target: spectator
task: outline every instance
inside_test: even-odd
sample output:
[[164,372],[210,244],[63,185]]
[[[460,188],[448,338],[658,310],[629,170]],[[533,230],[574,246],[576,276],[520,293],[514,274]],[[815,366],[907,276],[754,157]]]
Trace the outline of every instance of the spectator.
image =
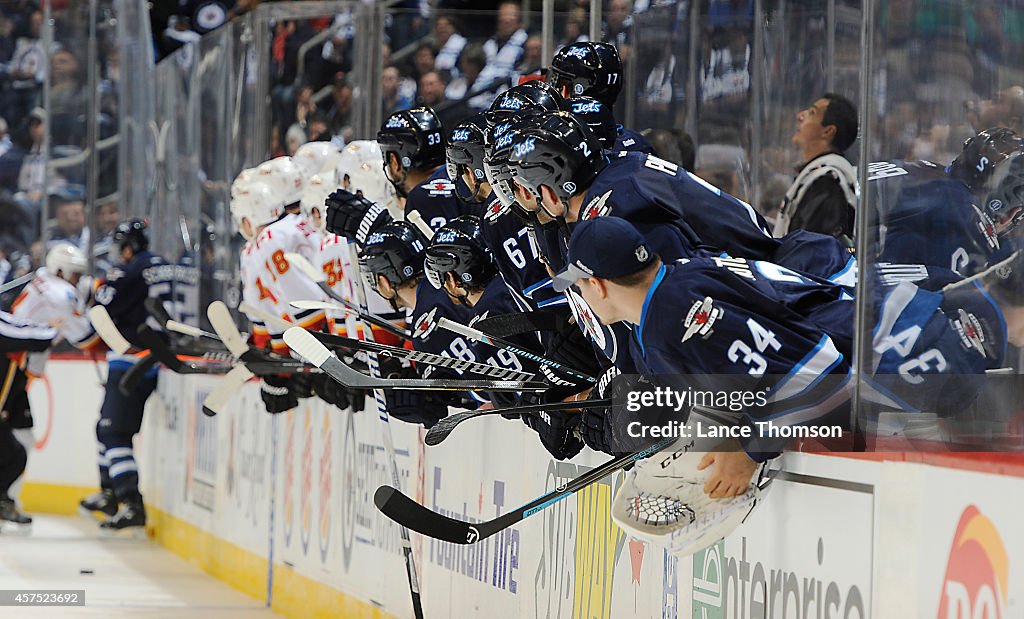
[[34,226],[40,219],[40,210],[45,188],[45,162],[42,152],[43,141],[45,136],[45,126],[46,112],[41,108],[34,108],[30,114],[26,126],[5,154],[0,159],[0,186],[13,194],[15,199],[33,224],[32,234],[38,233],[38,229]]
[[13,145],[9,134],[7,120],[1,117],[0,118],[0,159],[10,150]]
[[857,110],[848,99],[832,93],[827,93],[797,115],[798,125],[791,142],[800,148],[803,162],[793,183],[787,191],[781,206],[774,230],[774,235],[780,237],[793,230],[803,229],[852,240],[857,187],[855,170],[843,154],[856,140],[858,128]]
[[7,66],[5,75],[6,81],[4,90],[3,113],[7,118],[16,119],[24,117],[38,100],[47,67],[46,54],[39,39],[43,15],[39,9],[34,9],[30,15],[28,32],[17,39],[13,55]]
[[120,220],[119,208],[117,201],[109,201],[96,206],[96,229],[98,240],[93,246],[93,254],[96,259],[96,265],[97,275],[103,276],[117,260],[117,256],[111,254],[113,246],[113,232]]
[[588,19],[586,10],[579,7],[574,7],[570,11],[565,23],[562,38],[555,44],[555,52],[567,45],[577,42],[582,42],[589,41],[589,37],[587,33]]
[[454,127],[463,118],[468,115],[465,105],[454,105],[450,103],[446,104],[445,93],[445,85],[439,73],[434,70],[423,75],[420,80],[419,98],[420,104],[434,109],[443,127],[448,128]]
[[352,122],[353,88],[344,76],[339,74],[335,76],[332,93],[332,104],[325,114],[331,134],[336,135],[341,134],[344,128],[350,126]]
[[605,17],[602,27],[602,41],[613,44],[618,50],[624,62],[628,59],[631,43],[632,17],[630,13],[630,0],[609,0],[605,13]]
[[287,129],[285,136],[285,146],[286,150],[285,154],[289,156],[293,156],[299,147],[307,141],[307,136],[300,124],[294,123]]
[[381,83],[383,99],[382,104],[383,112],[385,117],[396,111],[407,109],[413,107],[413,99],[408,93],[408,84],[403,81],[397,68],[392,65],[384,67],[381,77]]
[[307,116],[316,110],[316,104],[313,100],[314,91],[312,85],[308,84],[303,84],[296,93],[295,116],[295,120],[301,127],[305,127],[307,123]]
[[413,57],[413,70],[414,75],[417,80],[427,73],[435,70],[435,52],[431,45],[427,44],[422,44],[416,50]]
[[84,89],[84,78],[78,58],[67,48],[59,48],[51,55],[50,100],[50,115],[52,127],[51,133],[54,144],[83,144],[85,136],[85,128],[79,119],[86,110],[86,103]]
[[438,50],[434,63],[434,69],[439,72],[447,81],[458,75],[458,59],[467,43],[467,39],[458,32],[454,19],[449,15],[438,15],[435,20],[434,33]]
[[526,41],[522,58],[516,69],[520,75],[528,75],[538,73],[545,66],[546,62],[542,55],[542,41],[540,36],[536,35],[530,35]]
[[493,89],[491,84],[485,82],[482,76],[482,72],[486,64],[486,56],[481,44],[468,44],[460,59],[460,77],[453,80],[446,89],[446,97],[451,100],[461,100],[468,97],[468,104],[471,109],[478,112],[486,110],[494,96],[488,91]]
[[999,91],[993,99],[980,101],[969,101],[965,103],[967,119],[976,133],[997,126],[1006,127],[1020,134],[1024,126],[1022,122],[1024,118],[1024,87],[1018,86],[1012,86]]
[[84,188],[79,185],[67,185],[50,192],[50,206],[54,213],[54,222],[50,226],[47,238],[46,252],[59,242],[66,242],[86,251],[90,248],[89,237],[89,231],[86,225],[86,216],[84,198]]
[[515,73],[516,66],[520,63],[524,52],[523,48],[528,37],[527,33],[521,26],[521,8],[518,2],[506,0],[499,5],[497,16],[497,28],[495,34],[484,43],[483,48],[486,58],[486,65],[476,81],[482,86],[492,84],[497,85],[510,83]]
[[330,141],[333,135],[328,120],[325,115],[316,112],[308,116],[306,130],[309,140],[307,141]]

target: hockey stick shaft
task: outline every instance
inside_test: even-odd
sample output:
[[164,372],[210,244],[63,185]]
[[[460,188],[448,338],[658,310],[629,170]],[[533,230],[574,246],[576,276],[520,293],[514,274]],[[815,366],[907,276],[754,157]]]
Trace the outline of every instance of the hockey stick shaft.
[[414,210],[406,213],[406,220],[414,225],[425,237],[429,241],[433,238],[435,231],[427,224],[418,211]]
[[566,366],[559,362],[518,347],[503,339],[490,336],[476,329],[456,323],[442,316],[437,323],[439,327],[453,332],[476,341],[485,343],[499,349],[505,349],[516,355],[536,362],[568,375],[576,379],[590,383],[596,382],[595,378]]
[[341,309],[351,312],[364,322],[367,322],[403,339],[411,340],[412,336],[408,331],[401,329],[383,319],[373,315],[367,310],[357,306],[334,291],[327,282],[324,274],[319,271],[302,255],[295,253],[286,253],[285,258],[293,265],[315,282],[328,297],[339,303],[343,307],[331,309]]
[[[381,424],[382,438],[389,463],[391,480],[394,487],[401,488],[401,481],[387,407],[383,389],[373,389],[373,395]],[[411,542],[411,535],[406,527],[400,525],[399,530],[414,615],[415,619],[424,619],[417,570]],[[348,273],[353,282],[352,288],[360,308],[367,314],[369,313],[365,295],[361,280],[356,274]],[[379,362],[375,354],[371,353],[367,355],[371,376],[380,377]],[[364,322],[363,329],[364,337],[372,343],[373,339],[372,327]],[[356,256],[353,243],[347,243],[351,265],[358,265],[358,260],[351,260]]]
[[255,376],[244,364],[238,364],[223,377],[216,388],[206,396],[202,406],[203,413],[208,416],[214,416],[222,412],[230,399],[246,382]]
[[154,354],[151,352],[140,359],[127,370],[123,375],[118,385],[119,391],[126,397],[133,393],[147,373],[159,362]]
[[431,446],[436,445],[445,440],[455,428],[459,424],[469,419],[485,416],[504,415],[516,415],[568,411],[578,411],[584,409],[606,407],[612,405],[612,400],[605,399],[601,400],[586,400],[578,402],[566,402],[547,404],[528,405],[515,407],[474,410],[451,414],[441,419],[428,430],[424,438],[424,443]]
[[34,278],[34,272],[30,272],[0,286],[0,294],[2,294],[26,284]]
[[376,507],[389,518],[402,525],[429,537],[458,544],[472,544],[504,530],[640,459],[646,458],[678,440],[674,438],[667,438],[639,451],[615,458],[522,506],[492,520],[473,524],[439,514],[421,505],[391,486],[380,486],[375,493],[374,500]]
[[327,373],[338,382],[352,388],[377,389],[389,388],[415,390],[438,390],[455,391],[478,390],[501,391],[545,391],[549,387],[546,383],[508,380],[466,379],[383,378],[376,376],[362,374],[333,355],[330,350],[311,333],[299,327],[292,327],[285,332],[284,340],[290,348],[311,363]]

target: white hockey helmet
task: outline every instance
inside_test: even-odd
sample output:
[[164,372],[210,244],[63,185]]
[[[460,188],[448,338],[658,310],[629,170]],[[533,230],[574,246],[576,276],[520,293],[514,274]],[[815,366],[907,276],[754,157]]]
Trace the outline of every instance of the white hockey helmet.
[[234,197],[243,186],[256,180],[257,176],[256,172],[256,168],[245,168],[236,177],[232,183],[230,191],[231,197]]
[[315,141],[304,144],[298,148],[292,158],[302,171],[307,180],[317,173],[323,178],[328,178],[323,173],[329,166],[332,172],[337,164],[337,159],[340,154],[338,149],[333,143],[325,141]]
[[272,223],[285,211],[281,202],[267,184],[260,182],[252,182],[243,186],[236,197],[231,200],[231,214],[237,230],[251,240],[244,232],[242,224],[243,220],[247,219],[252,227],[252,234],[256,233],[259,227]]
[[[325,210],[325,201],[328,195],[333,192],[336,188],[333,182],[328,182],[318,174],[314,174],[307,180],[300,206],[301,211],[311,223],[316,223],[321,232],[324,228],[325,222],[324,216]],[[317,218],[312,215],[315,208],[317,212]]]
[[71,275],[76,274],[82,275],[88,271],[88,261],[84,253],[77,247],[68,243],[58,243],[47,253],[45,264],[47,271],[52,275],[56,275],[58,271],[62,271],[65,279],[69,279]]
[[338,185],[354,193],[358,191],[369,200],[387,208],[395,219],[401,219],[402,217],[393,185],[388,180],[383,168],[383,152],[376,141],[368,140],[358,140],[347,144],[341,152],[338,165]]
[[300,202],[304,190],[305,178],[300,168],[291,157],[281,156],[263,163],[256,167],[258,181],[267,185],[270,190],[281,202],[281,207]]

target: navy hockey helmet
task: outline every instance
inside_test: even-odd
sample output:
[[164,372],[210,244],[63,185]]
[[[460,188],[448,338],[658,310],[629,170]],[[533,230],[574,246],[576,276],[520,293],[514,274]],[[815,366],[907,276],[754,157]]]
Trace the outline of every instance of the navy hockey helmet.
[[[434,111],[427,106],[392,113],[383,123],[377,135],[377,141],[383,153],[385,168],[389,179],[403,198],[407,194],[402,186],[405,180],[408,170],[430,170],[445,164],[445,144],[443,126]],[[400,178],[393,179],[387,165],[393,152],[402,170]]]
[[518,134],[518,127],[526,125],[518,121],[510,120],[494,125],[487,134],[488,143],[485,149],[485,173],[492,190],[498,198],[502,205],[508,208],[524,223],[535,223],[537,217],[518,203],[515,196],[513,175],[508,163],[512,150],[512,146]]
[[1011,156],[1005,164],[1001,166],[990,184],[995,186],[984,199],[983,210],[994,224],[1000,235],[1005,234],[1019,225],[1024,218],[1024,153],[1018,153]]
[[[472,116],[458,124],[452,131],[449,137],[446,151],[447,155],[447,172],[449,177],[455,184],[458,197],[466,202],[480,203],[476,196],[481,184],[487,180],[484,168],[484,156],[486,137],[488,126],[484,115],[480,113]],[[474,184],[469,196],[462,195],[461,185],[458,181],[467,170],[473,179]]]
[[438,229],[426,251],[424,270],[428,280],[435,288],[442,289],[446,273],[452,273],[459,286],[468,290],[481,290],[498,274],[497,266],[493,256],[483,240],[480,218],[473,215],[464,215],[451,220],[444,226]]
[[561,112],[548,114],[532,121],[516,133],[508,163],[514,179],[541,201],[540,186],[547,185],[562,202],[573,196],[584,192],[608,163],[599,140],[588,128],[570,113]]
[[368,237],[363,248],[359,253],[358,261],[367,283],[374,291],[380,293],[377,286],[377,276],[382,274],[392,287],[397,287],[423,274],[423,266],[426,243],[424,238],[414,225],[404,221],[394,221],[380,228]]
[[148,249],[149,245],[148,231],[148,220],[141,218],[134,218],[122,222],[117,225],[113,232],[113,244],[122,249],[126,246],[131,247],[134,253],[139,253]]
[[949,167],[950,174],[964,183],[977,195],[985,195],[990,188],[988,184],[996,169],[1015,152],[1019,152],[1024,144],[1024,140],[1009,128],[998,127],[985,130],[965,140],[962,151]]
[[610,105],[605,104],[595,98],[587,96],[582,96],[567,100],[568,111],[590,129],[600,141],[604,149],[613,150],[618,136],[618,127]]
[[613,105],[620,94],[623,84],[623,72],[621,59],[615,47],[609,43],[588,41],[573,43],[564,47],[555,54],[547,73],[547,82],[560,92],[566,86],[570,97],[583,96],[591,96],[608,105]]
[[565,102],[559,91],[545,82],[533,80],[510,88],[496,98],[485,115],[488,122],[493,125],[514,118],[520,117],[529,112],[538,113],[545,111],[559,111],[564,109]]

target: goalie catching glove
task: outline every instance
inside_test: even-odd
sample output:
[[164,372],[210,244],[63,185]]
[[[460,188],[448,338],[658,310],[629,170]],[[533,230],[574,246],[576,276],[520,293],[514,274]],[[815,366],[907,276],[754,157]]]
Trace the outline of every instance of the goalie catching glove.
[[360,249],[364,246],[367,238],[375,231],[393,220],[386,207],[372,202],[361,195],[350,192],[344,189],[337,189],[326,198],[325,203],[326,208],[325,221],[325,226],[328,231],[353,241],[358,245]]
[[660,546],[677,557],[685,557],[708,547],[729,534],[743,522],[761,500],[769,482],[765,480],[766,464],[759,464],[744,494],[726,499],[712,499],[705,491],[705,485],[713,472],[713,468],[697,469],[706,452],[718,447],[717,440],[681,438],[671,447],[639,463],[630,471],[616,493],[612,506],[612,518],[627,534]]

